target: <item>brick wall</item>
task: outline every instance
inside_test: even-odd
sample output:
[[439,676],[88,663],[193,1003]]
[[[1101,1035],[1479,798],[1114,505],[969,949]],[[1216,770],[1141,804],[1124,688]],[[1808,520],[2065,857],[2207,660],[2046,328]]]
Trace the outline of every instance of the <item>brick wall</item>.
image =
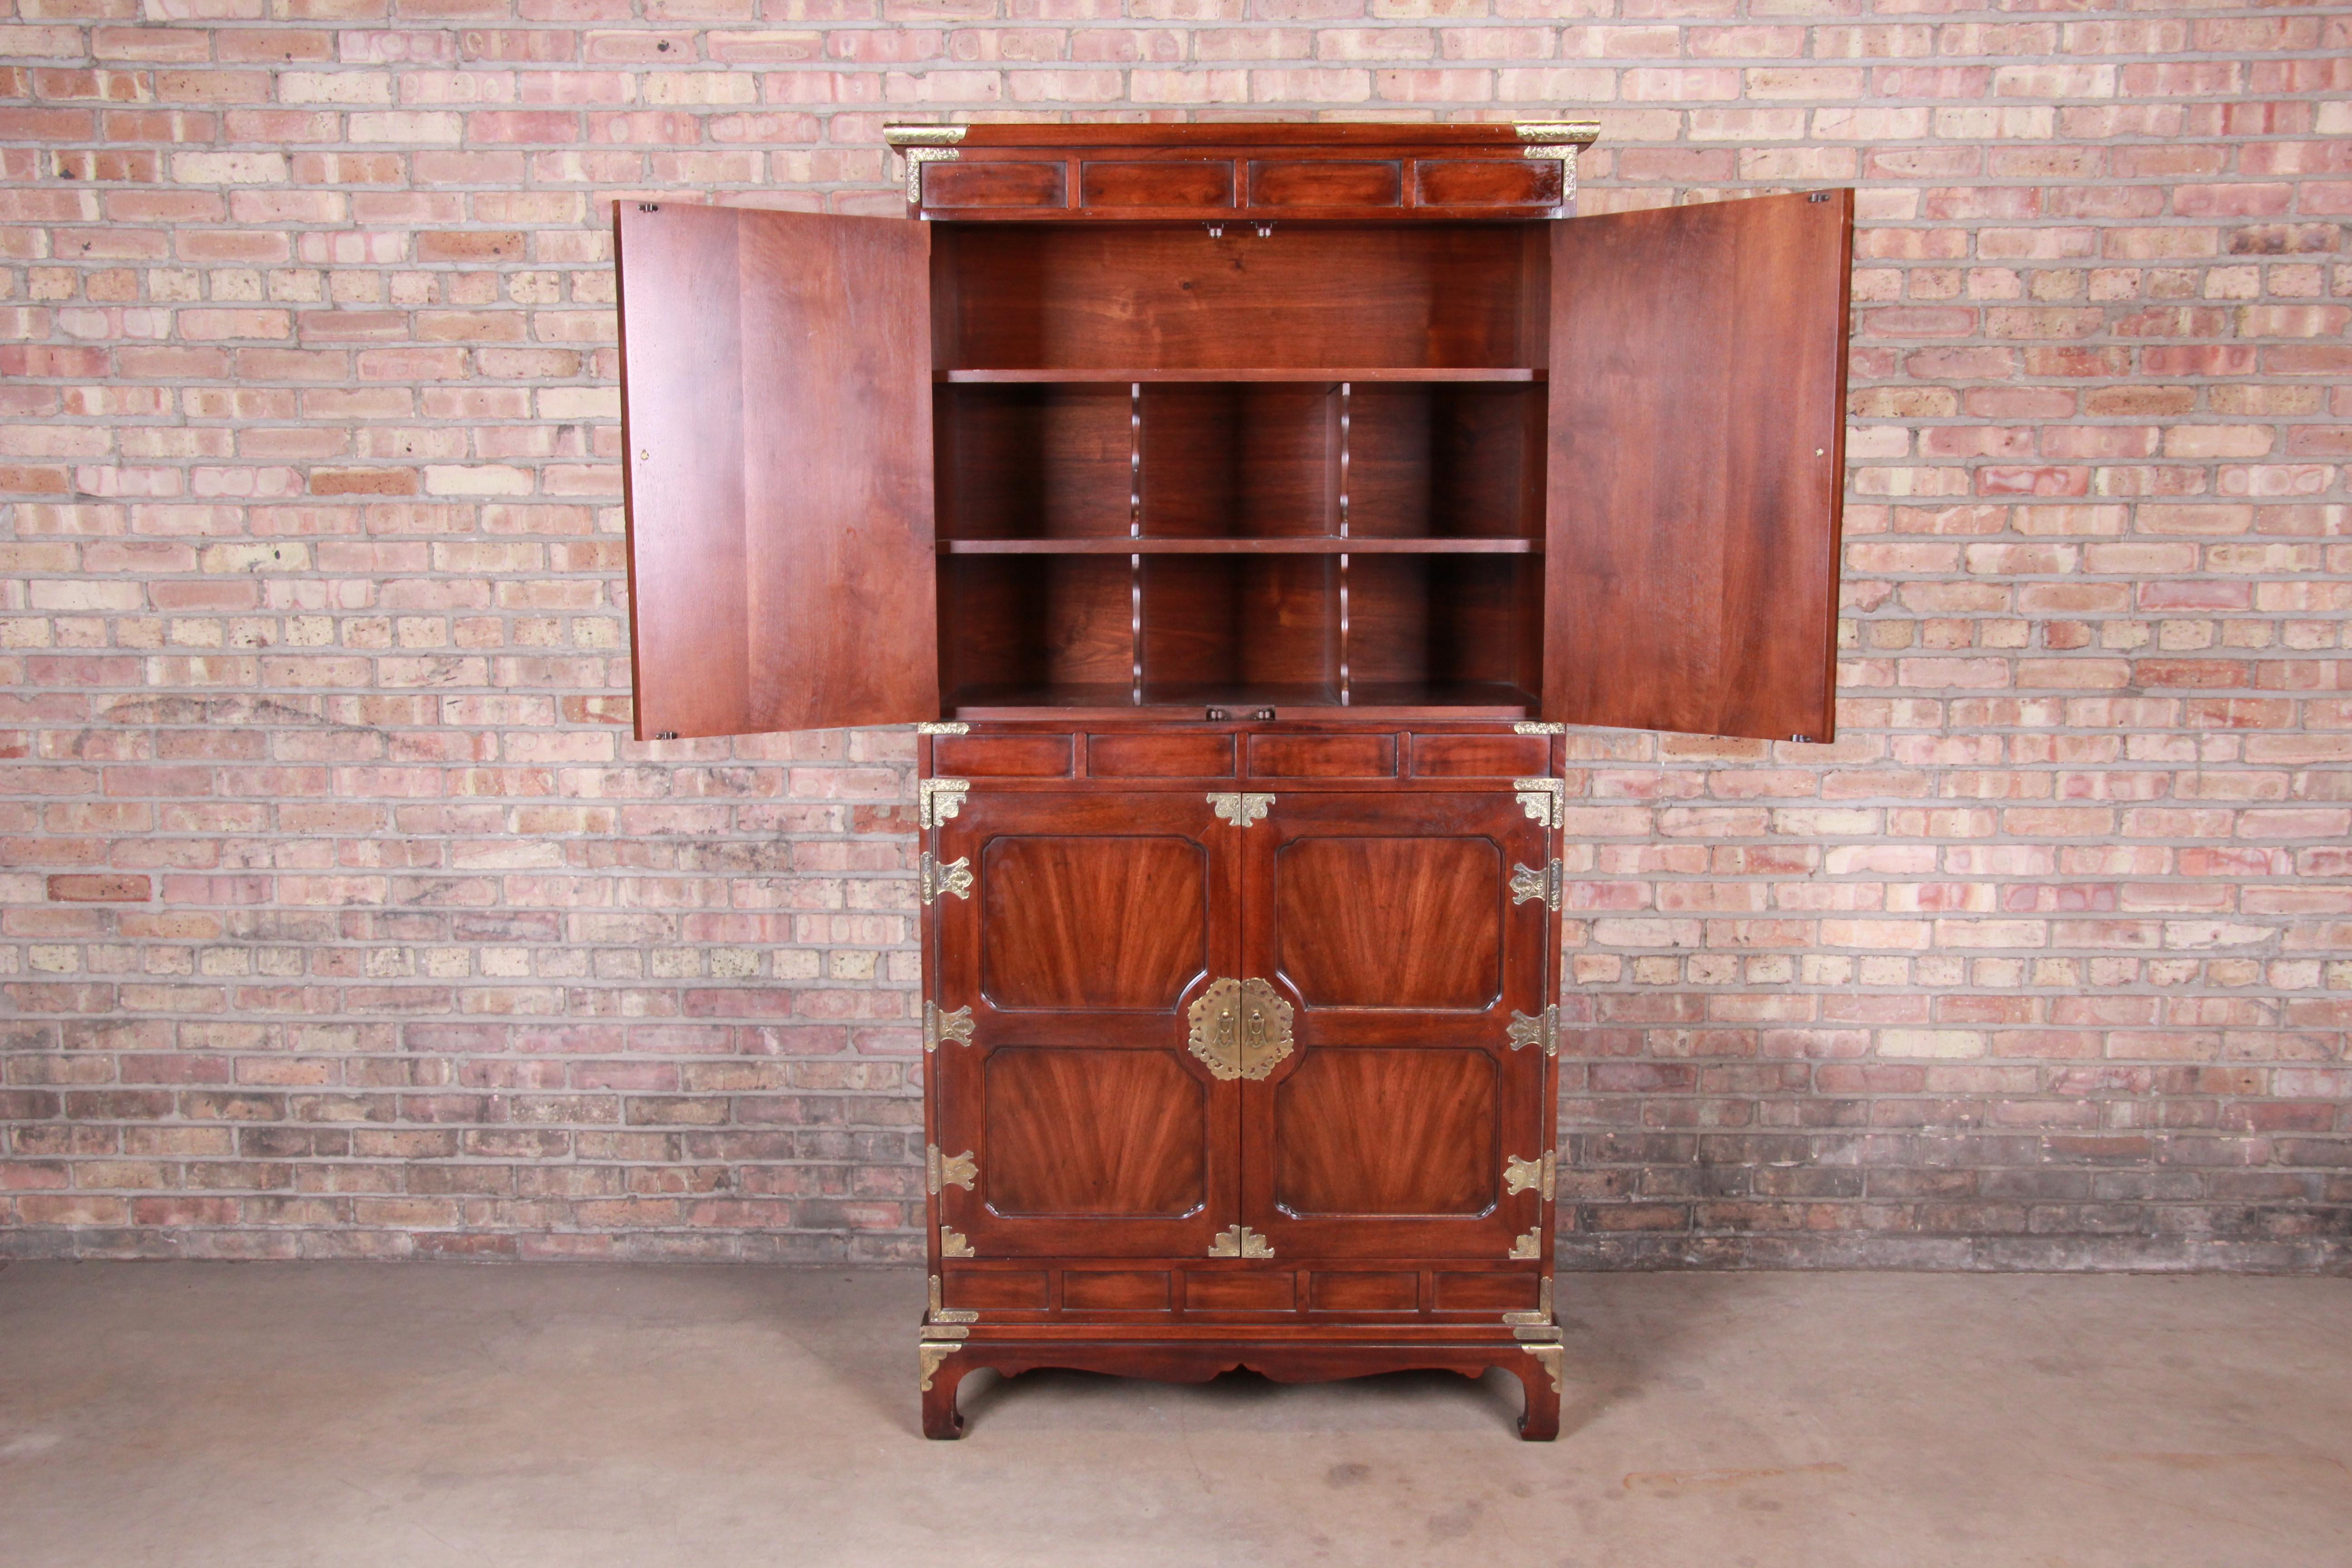
[[919,1245],[908,734],[890,731],[643,746],[628,740],[608,201],[632,192],[896,213],[884,120],[986,116],[1505,118],[1597,111],[1587,211],[1832,183],[1860,186],[1842,731],[1834,747],[1706,742],[1597,731],[1575,739],[1565,1258],[1580,1262],[2343,1268],[2352,1254],[2352,660],[2345,463],[2352,455],[2352,23],[2318,6],[1970,9],[1963,0],[0,0],[0,1254],[907,1258]]

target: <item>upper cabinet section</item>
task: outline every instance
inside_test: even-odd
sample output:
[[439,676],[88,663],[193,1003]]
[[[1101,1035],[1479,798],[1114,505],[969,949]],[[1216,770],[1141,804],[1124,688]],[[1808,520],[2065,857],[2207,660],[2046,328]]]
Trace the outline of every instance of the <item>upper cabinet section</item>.
[[1576,153],[1597,136],[1596,121],[1568,121],[1509,124],[1429,125],[1331,124],[1178,125],[1003,124],[890,126],[884,135],[905,159],[909,205],[921,216],[965,221],[1044,218],[1270,223],[1282,220],[1548,219],[1573,211]]

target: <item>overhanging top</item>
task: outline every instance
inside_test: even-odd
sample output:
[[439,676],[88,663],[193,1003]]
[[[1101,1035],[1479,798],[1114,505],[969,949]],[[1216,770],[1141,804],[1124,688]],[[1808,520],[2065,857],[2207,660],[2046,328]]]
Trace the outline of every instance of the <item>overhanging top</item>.
[[1566,118],[1517,122],[1446,124],[1361,122],[1314,123],[1264,121],[1155,123],[988,122],[966,124],[892,124],[883,127],[884,139],[893,147],[1053,148],[1108,146],[1180,148],[1259,146],[1456,151],[1531,145],[1591,145],[1601,131],[1597,121]]

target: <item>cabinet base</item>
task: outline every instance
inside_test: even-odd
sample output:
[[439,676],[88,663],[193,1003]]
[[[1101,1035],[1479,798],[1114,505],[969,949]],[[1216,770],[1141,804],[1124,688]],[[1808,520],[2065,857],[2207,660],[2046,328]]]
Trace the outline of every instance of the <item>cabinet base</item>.
[[932,1439],[961,1437],[965,1425],[957,1404],[961,1380],[970,1372],[989,1367],[1005,1377],[1048,1366],[1166,1382],[1201,1383],[1233,1370],[1246,1369],[1284,1384],[1330,1381],[1404,1370],[1447,1370],[1473,1378],[1497,1367],[1519,1378],[1526,1394],[1518,1432],[1525,1440],[1548,1441],[1557,1436],[1559,1423],[1562,1352],[1559,1344],[1444,1343],[1412,1344],[1349,1343],[1320,1345],[1235,1342],[1207,1343],[991,1341],[948,1345],[927,1342],[922,1348],[921,1399],[924,1435]]

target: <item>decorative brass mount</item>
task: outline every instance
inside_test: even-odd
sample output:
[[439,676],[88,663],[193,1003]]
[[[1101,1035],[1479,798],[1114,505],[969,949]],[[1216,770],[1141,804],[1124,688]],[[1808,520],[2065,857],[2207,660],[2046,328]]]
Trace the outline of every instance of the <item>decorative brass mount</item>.
[[1516,778],[1514,784],[1519,803],[1528,818],[1549,828],[1560,828],[1564,824],[1565,784],[1562,780],[1548,777]]
[[966,1236],[943,1225],[940,1230],[941,1257],[947,1258],[970,1258],[977,1257]]
[[1514,1010],[1506,1031],[1511,1048],[1516,1049],[1539,1045],[1547,1057],[1557,1058],[1559,1042],[1559,1010],[1557,1005],[1549,1005],[1538,1015],[1531,1016]]
[[923,851],[919,859],[919,899],[927,907],[943,895],[969,900],[974,880],[968,856],[950,862],[941,863],[929,851]]
[[956,736],[967,734],[970,730],[970,723],[961,721],[922,721],[916,725],[917,734],[928,736]]
[[1535,1357],[1549,1375],[1554,1394],[1563,1392],[1562,1364],[1564,1347],[1557,1343],[1545,1344],[1538,1343],[1522,1346],[1527,1352]]
[[1539,899],[1550,909],[1556,910],[1561,907],[1564,891],[1564,863],[1559,859],[1553,859],[1541,868],[1515,863],[1510,884],[1511,898],[1514,904]]
[[1292,1009],[1267,981],[1254,977],[1239,980],[1228,977],[1213,981],[1190,1008],[1189,1048],[1221,1081],[1240,1079],[1262,1080],[1293,1050]]
[[1564,734],[1569,727],[1564,723],[1535,721],[1517,721],[1513,725],[1514,732],[1524,735],[1541,735]]
[[961,142],[965,137],[969,128],[962,125],[922,124],[892,124],[882,127],[882,135],[887,143],[894,148],[922,146],[950,145]]
[[919,824],[925,828],[936,827],[957,816],[962,807],[971,787],[970,781],[951,778],[930,778],[919,783]]
[[943,1012],[935,1003],[926,1001],[923,1005],[923,1049],[931,1053],[943,1042],[970,1045],[973,1039],[974,1025],[971,1008],[967,1006]]
[[970,1150],[961,1155],[943,1155],[937,1145],[931,1144],[926,1150],[927,1185],[929,1193],[939,1194],[945,1186],[953,1185],[968,1191],[974,1189],[977,1173],[974,1152]]
[[935,1375],[947,1359],[963,1347],[960,1342],[950,1340],[943,1342],[927,1337],[919,1342],[919,1356],[920,1370],[919,1391],[928,1392],[932,1388]]
[[1265,1237],[1247,1226],[1237,1224],[1229,1227],[1212,1240],[1208,1251],[1210,1258],[1270,1258],[1275,1256],[1274,1249]]
[[1239,827],[1245,828],[1265,816],[1276,798],[1272,794],[1210,794],[1206,798],[1213,807],[1213,815]]
[[1507,1155],[1504,1177],[1507,1195],[1531,1189],[1539,1190],[1542,1199],[1549,1202],[1555,1196],[1556,1152],[1549,1151],[1538,1158],[1525,1159]]
[[1549,1274],[1540,1279],[1539,1307],[1537,1310],[1505,1312],[1502,1320],[1505,1324],[1518,1327],[1532,1327],[1553,1324],[1555,1320],[1554,1300],[1554,1280]]
[[1596,121],[1546,122],[1522,122],[1516,127],[1523,143],[1522,153],[1526,158],[1555,160],[1560,164],[1562,184],[1560,199],[1563,205],[1572,204],[1577,196],[1578,153],[1597,139],[1601,128]]
[[977,1321],[980,1315],[977,1310],[967,1309],[947,1309],[943,1307],[942,1282],[940,1275],[929,1275],[929,1311],[927,1325],[963,1325]]
[[[907,146],[900,149],[907,164],[907,200],[914,205],[922,202],[922,168],[926,163],[958,161],[961,153],[953,147],[928,146]],[[1568,171],[1572,174],[1572,149]]]
[[1540,1258],[1541,1254],[1541,1226],[1538,1225],[1515,1239],[1507,1257],[1513,1260],[1526,1260]]

